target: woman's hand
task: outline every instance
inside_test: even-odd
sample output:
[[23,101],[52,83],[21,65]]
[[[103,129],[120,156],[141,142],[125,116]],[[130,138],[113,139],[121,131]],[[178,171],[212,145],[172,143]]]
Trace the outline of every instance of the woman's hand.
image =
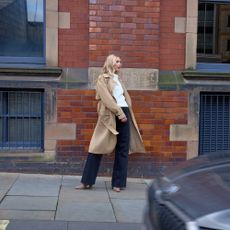
[[127,122],[127,117],[125,117],[121,119],[121,122]]

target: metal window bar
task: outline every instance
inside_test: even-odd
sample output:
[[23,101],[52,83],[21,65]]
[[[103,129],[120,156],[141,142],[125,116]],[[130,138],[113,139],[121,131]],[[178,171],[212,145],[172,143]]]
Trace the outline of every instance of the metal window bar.
[[199,145],[199,154],[203,154],[213,152],[230,150],[230,143],[229,145],[230,139],[230,94],[220,93],[201,93],[200,98],[200,122]]
[[[216,33],[216,28],[218,23],[217,20],[218,14],[217,9],[217,5],[212,3],[201,3],[200,1],[199,5],[198,26],[198,54],[203,55],[217,54],[216,45],[216,38],[217,34]],[[213,31],[211,33],[210,29],[211,30]]]
[[0,151],[10,151],[14,150],[17,151],[30,150],[43,151],[44,147],[44,111],[43,107],[44,103],[44,96],[42,91],[20,90],[0,90]]

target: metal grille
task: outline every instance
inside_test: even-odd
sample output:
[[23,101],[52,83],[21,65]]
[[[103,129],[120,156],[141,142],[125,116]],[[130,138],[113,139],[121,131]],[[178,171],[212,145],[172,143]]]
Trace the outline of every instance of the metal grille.
[[215,15],[216,7],[214,4],[203,3],[205,4],[200,3],[199,5],[198,12],[198,35],[197,50],[198,54],[203,55],[212,54],[216,54],[215,47],[215,31],[214,29],[216,25],[216,19]]
[[165,230],[186,230],[186,226],[184,222],[173,212],[167,207],[165,205],[161,205],[160,207],[159,216],[159,221],[160,229]]
[[163,203],[159,203],[159,201],[156,197],[156,188],[153,189],[155,190],[149,189],[148,191],[148,195],[149,203],[150,207],[149,207],[152,224],[154,229],[169,230],[186,230],[186,224],[184,220],[183,221],[181,217],[179,217],[178,212],[174,210],[175,211],[172,210],[164,204]]
[[0,90],[0,151],[25,150],[43,150],[44,141],[43,136],[43,125],[44,121],[43,116],[43,91],[11,90]]
[[229,150],[230,148],[230,94],[218,93],[212,94],[214,93],[201,93],[200,108],[200,128],[199,149],[199,153],[201,154],[220,151]]

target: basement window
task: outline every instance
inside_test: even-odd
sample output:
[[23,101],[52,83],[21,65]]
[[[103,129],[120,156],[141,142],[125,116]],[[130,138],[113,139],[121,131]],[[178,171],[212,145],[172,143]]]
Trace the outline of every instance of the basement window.
[[230,93],[216,93],[202,92],[200,98],[200,125],[199,130],[200,128],[199,147],[199,154],[202,154],[223,151],[230,151]]
[[22,90],[14,89],[5,90],[1,89],[0,92],[0,151],[19,151],[30,150],[43,151],[44,147],[44,95],[43,97],[44,92],[40,90],[32,90],[20,89]]

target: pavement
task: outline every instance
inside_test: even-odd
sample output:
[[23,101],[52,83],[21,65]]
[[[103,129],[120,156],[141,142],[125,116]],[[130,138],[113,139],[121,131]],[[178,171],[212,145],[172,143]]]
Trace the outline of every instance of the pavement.
[[128,178],[127,183],[127,188],[119,193],[113,191],[111,188],[110,178],[106,177],[98,177],[93,189],[89,190],[77,190],[73,188],[80,183],[80,176],[60,175],[26,174],[18,173],[0,173],[0,230],[30,230],[74,230],[78,229],[93,230],[106,229],[113,230],[139,230],[144,229],[143,219],[143,215],[146,203],[146,194],[148,186],[151,180],[139,178]]

